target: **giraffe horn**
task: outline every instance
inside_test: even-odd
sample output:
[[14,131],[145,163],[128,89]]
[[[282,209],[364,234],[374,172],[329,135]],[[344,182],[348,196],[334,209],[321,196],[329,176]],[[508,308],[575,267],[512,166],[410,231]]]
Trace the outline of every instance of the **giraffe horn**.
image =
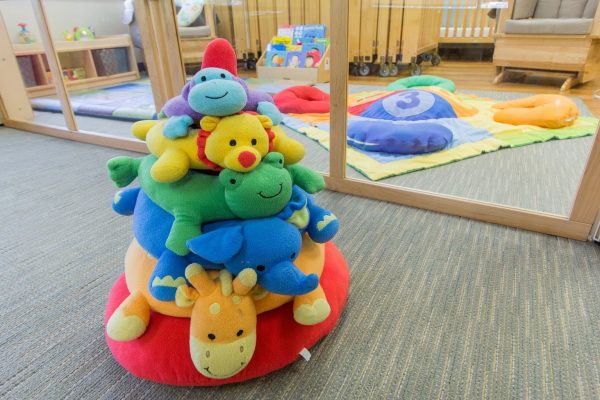
[[233,282],[233,289],[235,293],[241,295],[245,295],[249,293],[253,289],[257,282],[257,276],[255,271],[250,268],[246,268],[240,272]]
[[198,292],[202,296],[206,296],[215,291],[216,285],[213,281],[209,276],[204,268],[200,264],[192,263],[186,268],[185,273],[187,279]]

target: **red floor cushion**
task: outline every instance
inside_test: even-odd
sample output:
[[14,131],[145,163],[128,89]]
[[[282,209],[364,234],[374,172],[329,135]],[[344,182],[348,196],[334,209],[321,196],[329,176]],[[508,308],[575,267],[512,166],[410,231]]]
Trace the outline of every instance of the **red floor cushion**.
[[[213,386],[252,379],[282,368],[298,359],[300,351],[304,348],[309,349],[333,329],[338,320],[348,295],[349,281],[349,272],[345,261],[339,250],[331,243],[327,243],[325,249],[325,265],[320,281],[331,308],[331,313],[327,319],[319,324],[311,326],[300,325],[293,320],[292,302],[258,316],[256,350],[249,365],[239,373],[227,379],[212,379],[200,374],[195,368],[190,357],[189,348],[189,319],[174,317],[153,313],[147,331],[140,338],[127,342],[116,342],[106,336],[108,345],[115,359],[127,370],[137,377],[165,384],[185,386]],[[129,294],[123,274],[118,278],[110,292],[105,313],[105,325],[110,316]]]
[[275,103],[281,112],[286,113],[304,114],[307,113],[328,113],[330,110],[330,95],[315,87],[302,85],[303,86],[295,86],[282,90],[273,97]]

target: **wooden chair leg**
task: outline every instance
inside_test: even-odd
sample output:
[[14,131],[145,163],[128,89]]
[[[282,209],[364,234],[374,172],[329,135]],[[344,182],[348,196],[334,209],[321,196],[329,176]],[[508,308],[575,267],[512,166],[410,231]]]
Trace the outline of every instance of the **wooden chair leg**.
[[506,70],[504,69],[503,68],[495,78],[494,77],[493,84],[497,84],[502,82],[504,79],[506,75]]
[[571,77],[567,78],[561,87],[560,91],[562,92],[560,93],[570,90],[576,83],[576,78],[574,77]]

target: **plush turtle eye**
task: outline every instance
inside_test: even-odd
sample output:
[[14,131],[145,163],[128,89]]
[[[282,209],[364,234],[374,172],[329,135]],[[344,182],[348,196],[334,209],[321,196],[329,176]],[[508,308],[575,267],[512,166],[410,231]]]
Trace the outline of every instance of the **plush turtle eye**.
[[209,333],[208,336],[208,337],[211,341],[216,339],[216,337],[213,333]]
[[238,337],[242,335],[244,331],[241,329],[237,331],[236,336],[238,336]]
[[278,161],[279,164],[283,164],[283,160],[280,158]]
[[256,268],[257,270],[262,272],[263,271],[265,270],[265,266],[263,265],[258,265]]
[[295,258],[296,254],[295,252],[291,254],[290,258],[293,259]]
[[257,144],[257,139],[253,138],[251,141],[251,143],[253,146]]
[[226,75],[223,73],[221,73],[220,76],[223,80],[224,79],[226,78]]
[[208,79],[207,78],[206,76],[201,76],[200,80],[204,82]]
[[236,140],[232,139],[231,141],[230,139],[229,145],[233,147],[236,146],[237,143]]
[[229,182],[233,185],[235,185],[237,183],[236,179],[231,178]]

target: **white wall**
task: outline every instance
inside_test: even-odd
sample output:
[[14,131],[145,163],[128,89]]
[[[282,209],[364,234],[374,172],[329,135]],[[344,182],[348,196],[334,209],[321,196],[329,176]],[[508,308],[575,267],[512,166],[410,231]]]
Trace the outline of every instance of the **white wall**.
[[[87,27],[91,26],[98,35],[122,34],[129,33],[128,27],[122,23],[123,0],[44,0],[50,29],[55,40],[62,40],[64,30],[71,30],[75,26]],[[23,22],[27,23],[31,32],[39,39],[39,32],[31,4],[29,0],[1,0],[0,5],[0,10],[13,41],[17,42],[17,35],[19,30],[18,23]]]

